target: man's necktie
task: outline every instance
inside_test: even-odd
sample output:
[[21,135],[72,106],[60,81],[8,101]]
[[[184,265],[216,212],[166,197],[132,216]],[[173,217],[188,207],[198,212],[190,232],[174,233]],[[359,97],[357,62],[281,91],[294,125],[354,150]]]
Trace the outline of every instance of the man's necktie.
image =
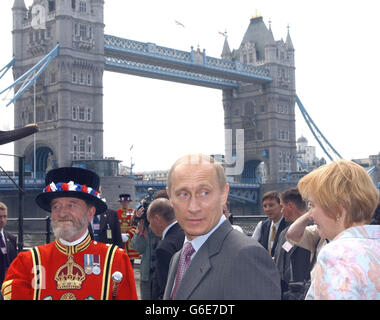
[[274,224],[272,224],[271,237],[270,235],[269,246],[269,252],[271,256],[272,253],[272,249],[273,245],[276,235],[276,228]]
[[177,269],[176,277],[174,286],[171,297],[173,299],[181,281],[182,281],[183,276],[187,269],[191,261],[191,257],[192,255],[195,251],[191,243],[192,242],[187,242],[184,246],[182,250]]

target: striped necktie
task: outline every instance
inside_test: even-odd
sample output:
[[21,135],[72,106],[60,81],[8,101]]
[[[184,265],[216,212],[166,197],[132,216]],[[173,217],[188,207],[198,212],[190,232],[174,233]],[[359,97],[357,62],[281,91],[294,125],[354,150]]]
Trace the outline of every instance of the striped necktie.
[[192,242],[187,242],[184,246],[182,250],[177,269],[176,277],[174,286],[173,291],[171,296],[172,300],[175,296],[176,292],[189,265],[191,261],[191,257],[192,255],[195,251],[191,243]]

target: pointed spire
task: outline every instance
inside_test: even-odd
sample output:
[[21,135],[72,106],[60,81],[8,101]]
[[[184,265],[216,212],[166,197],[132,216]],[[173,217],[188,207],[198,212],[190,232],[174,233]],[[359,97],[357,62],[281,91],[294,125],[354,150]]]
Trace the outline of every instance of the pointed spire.
[[15,0],[13,5],[12,9],[23,9],[27,10],[26,9],[25,1],[23,0]]
[[224,40],[223,50],[221,56],[223,59],[227,59],[231,60],[232,56],[230,48],[228,43],[227,36],[225,36],[225,42]]
[[286,46],[288,50],[290,50],[294,51],[294,47],[290,36],[290,27],[288,24],[287,29],[288,29],[286,41]]
[[255,10],[255,15],[251,17],[253,18],[251,19],[254,19],[262,17],[263,16],[259,13],[258,9]]
[[272,22],[273,21],[269,20],[269,28],[267,33],[266,34],[265,43],[266,47],[268,45],[275,45],[275,42],[273,34],[271,27]]

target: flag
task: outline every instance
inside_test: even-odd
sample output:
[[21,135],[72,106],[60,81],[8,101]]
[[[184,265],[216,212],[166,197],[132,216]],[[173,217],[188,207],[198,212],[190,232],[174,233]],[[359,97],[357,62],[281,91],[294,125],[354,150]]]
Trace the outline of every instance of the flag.
[[223,32],[218,31],[219,34],[225,37],[227,37],[227,31]]
[[176,25],[181,26],[184,28],[185,28],[185,25],[180,22],[176,20],[175,21]]

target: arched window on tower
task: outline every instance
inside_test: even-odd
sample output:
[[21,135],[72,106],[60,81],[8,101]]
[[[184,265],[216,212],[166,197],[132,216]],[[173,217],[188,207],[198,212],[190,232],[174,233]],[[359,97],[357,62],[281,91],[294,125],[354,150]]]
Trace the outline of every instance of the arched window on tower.
[[48,1],[48,3],[49,13],[55,11],[56,9],[56,4],[55,0],[50,0],[52,1]]

